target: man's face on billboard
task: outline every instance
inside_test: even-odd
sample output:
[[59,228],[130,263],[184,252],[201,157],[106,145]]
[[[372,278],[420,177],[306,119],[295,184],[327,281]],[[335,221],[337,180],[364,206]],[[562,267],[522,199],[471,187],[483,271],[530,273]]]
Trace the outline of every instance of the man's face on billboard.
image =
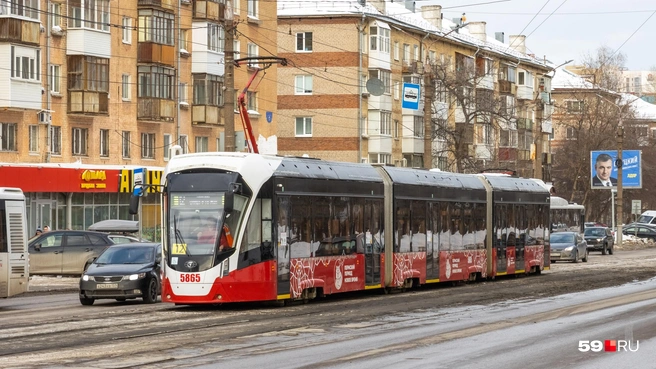
[[602,162],[598,162],[596,165],[596,171],[597,175],[601,180],[605,181],[609,180],[612,170],[612,160],[607,160],[609,161]]

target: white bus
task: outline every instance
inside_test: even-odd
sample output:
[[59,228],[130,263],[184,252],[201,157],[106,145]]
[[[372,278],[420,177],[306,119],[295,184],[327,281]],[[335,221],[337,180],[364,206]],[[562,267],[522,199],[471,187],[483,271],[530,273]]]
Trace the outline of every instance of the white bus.
[[585,209],[583,205],[573,203],[569,203],[566,199],[552,195],[550,201],[551,232],[566,231],[571,231],[583,233],[585,220]]
[[24,195],[21,189],[13,188],[0,187],[0,297],[5,298],[27,292],[29,277],[28,250],[28,244],[26,214],[26,204]]

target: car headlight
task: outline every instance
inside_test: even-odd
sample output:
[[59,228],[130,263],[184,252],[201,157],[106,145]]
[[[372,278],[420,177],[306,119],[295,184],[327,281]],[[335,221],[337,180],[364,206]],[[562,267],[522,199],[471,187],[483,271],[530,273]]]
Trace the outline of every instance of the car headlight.
[[145,277],[146,273],[137,273],[139,274],[134,274],[130,275],[128,279],[132,281],[135,280],[141,279]]
[[89,281],[89,276],[87,275],[83,275],[82,278],[83,281]]
[[574,246],[572,246],[565,248],[564,251],[572,251],[574,248]]

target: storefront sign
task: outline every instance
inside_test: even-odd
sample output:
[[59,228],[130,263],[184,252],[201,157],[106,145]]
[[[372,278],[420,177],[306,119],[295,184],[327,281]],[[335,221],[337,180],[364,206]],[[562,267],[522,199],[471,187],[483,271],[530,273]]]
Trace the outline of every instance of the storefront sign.
[[[119,188],[119,192],[124,193],[132,193],[134,189],[134,170],[130,169],[123,169],[120,171]],[[158,170],[150,169],[146,171],[145,184],[149,185],[147,192],[152,193],[160,192],[161,176],[162,178],[163,170]]]
[[107,178],[105,170],[84,170],[81,174],[81,179],[82,183],[80,185],[82,189],[103,189],[107,188],[106,181]]

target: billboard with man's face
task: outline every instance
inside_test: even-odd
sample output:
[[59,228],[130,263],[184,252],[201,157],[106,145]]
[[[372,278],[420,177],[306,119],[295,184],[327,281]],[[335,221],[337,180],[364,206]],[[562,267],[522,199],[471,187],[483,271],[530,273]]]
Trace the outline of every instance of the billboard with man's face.
[[[618,164],[620,164],[618,157],[618,152],[613,150],[606,151],[591,151],[591,185],[592,189],[611,189],[617,187],[618,171]],[[622,188],[642,188],[641,175],[641,150],[623,150],[621,163],[622,167]]]

